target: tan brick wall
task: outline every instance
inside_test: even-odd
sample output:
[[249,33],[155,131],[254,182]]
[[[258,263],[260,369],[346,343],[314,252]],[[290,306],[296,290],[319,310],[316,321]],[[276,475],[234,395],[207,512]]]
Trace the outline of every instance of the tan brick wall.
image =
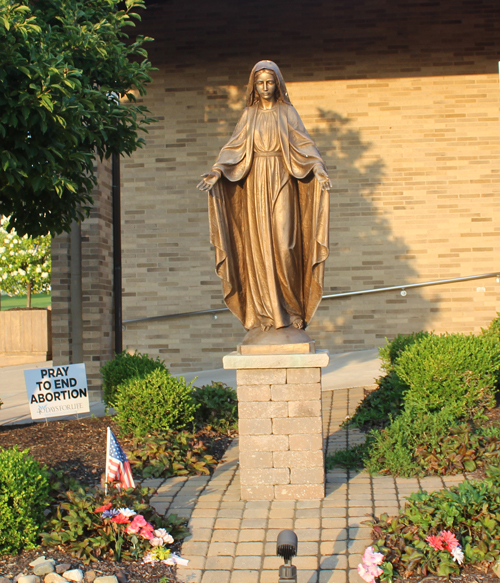
[[[498,62],[500,5],[494,0],[475,2],[441,0],[430,5],[384,3],[378,0],[355,3],[345,0],[333,3],[255,2],[245,6],[216,0],[208,4],[188,2],[153,6],[145,12],[141,29],[157,39],[148,50],[158,70],[144,102],[159,120],[149,131],[146,147],[122,162],[122,178],[124,319],[222,307],[221,283],[214,273],[214,253],[209,244],[206,196],[195,189],[200,174],[208,169],[233,128],[242,108],[245,86],[251,66],[261,58],[271,58],[281,66],[292,100],[324,156],[334,184],[331,199],[331,255],[326,266],[325,293],[335,293],[493,272],[499,267],[500,237],[499,166],[500,144]],[[382,345],[384,337],[419,330],[478,332],[498,311],[498,284],[494,279],[410,290],[405,298],[396,291],[322,302],[309,330],[317,345],[335,352],[364,349]],[[127,325],[123,345],[163,357],[174,372],[220,368],[222,355],[234,349],[245,332],[234,317],[227,313]],[[63,317],[57,334],[67,333]]]

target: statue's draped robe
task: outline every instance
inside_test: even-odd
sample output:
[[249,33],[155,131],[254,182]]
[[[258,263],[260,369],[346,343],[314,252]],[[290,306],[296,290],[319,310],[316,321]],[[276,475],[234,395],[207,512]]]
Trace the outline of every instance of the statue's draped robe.
[[221,172],[222,176],[209,194],[210,237],[216,251],[216,272],[222,280],[225,303],[248,330],[257,326],[281,328],[295,323],[299,327],[310,322],[322,298],[324,263],[328,255],[328,220],[329,208],[328,191],[322,189],[312,172],[315,166],[324,164],[318,151],[304,127],[296,110],[290,105],[279,102],[270,110],[263,110],[257,104],[245,109],[230,140],[222,149],[213,167]]

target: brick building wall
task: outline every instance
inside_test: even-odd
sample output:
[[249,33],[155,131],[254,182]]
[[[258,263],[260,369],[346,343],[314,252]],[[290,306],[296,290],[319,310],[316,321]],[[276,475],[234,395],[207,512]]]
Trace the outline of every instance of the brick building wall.
[[[251,67],[262,58],[274,59],[282,69],[292,101],[324,156],[334,187],[331,193],[331,255],[326,264],[325,294],[458,277],[497,271],[500,248],[500,145],[498,61],[500,57],[500,7],[495,0],[439,0],[433,3],[390,3],[379,0],[360,2],[232,2],[217,0],[211,2],[155,3],[144,14],[140,30],[157,39],[147,48],[157,71],[144,102],[159,120],[149,131],[146,147],[122,162],[123,311],[124,320],[222,307],[221,283],[214,273],[214,252],[209,243],[206,195],[194,188],[230,135],[244,105],[245,87]],[[308,330],[319,346],[335,353],[381,346],[385,337],[420,330],[479,332],[499,311],[497,281],[493,279],[409,290],[405,298],[395,291],[323,302]],[[245,332],[230,313],[126,325],[123,346],[161,356],[175,373],[220,367],[222,355],[235,349]]]
[[[112,233],[111,168],[109,160],[97,164],[96,172],[99,183],[93,194],[95,205],[88,218],[81,225],[82,316],[83,324],[83,358],[86,368],[89,391],[91,400],[99,400],[101,384],[100,367],[113,356],[113,278]],[[70,235],[66,234],[54,238],[52,245],[52,295],[53,317],[53,355],[54,365],[78,362],[73,353],[73,326],[71,306],[71,250]]]

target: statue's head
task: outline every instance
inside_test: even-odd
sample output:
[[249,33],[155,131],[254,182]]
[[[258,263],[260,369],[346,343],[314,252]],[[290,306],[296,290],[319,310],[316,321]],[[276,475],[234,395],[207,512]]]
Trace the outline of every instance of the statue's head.
[[251,71],[247,90],[247,105],[250,106],[263,99],[274,101],[279,101],[290,104],[290,102],[283,77],[278,66],[273,61],[265,60],[257,63]]

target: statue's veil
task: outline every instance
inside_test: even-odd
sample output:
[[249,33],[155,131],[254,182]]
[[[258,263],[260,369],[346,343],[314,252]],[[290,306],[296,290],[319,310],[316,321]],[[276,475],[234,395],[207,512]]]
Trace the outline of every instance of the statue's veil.
[[291,105],[286,86],[283,77],[279,68],[274,62],[268,60],[264,60],[258,62],[253,68],[250,74],[247,90],[246,99],[247,97],[247,106],[251,106],[258,100],[258,96],[255,91],[255,77],[258,72],[265,69],[273,72],[275,76],[278,90],[277,100],[287,104]]

